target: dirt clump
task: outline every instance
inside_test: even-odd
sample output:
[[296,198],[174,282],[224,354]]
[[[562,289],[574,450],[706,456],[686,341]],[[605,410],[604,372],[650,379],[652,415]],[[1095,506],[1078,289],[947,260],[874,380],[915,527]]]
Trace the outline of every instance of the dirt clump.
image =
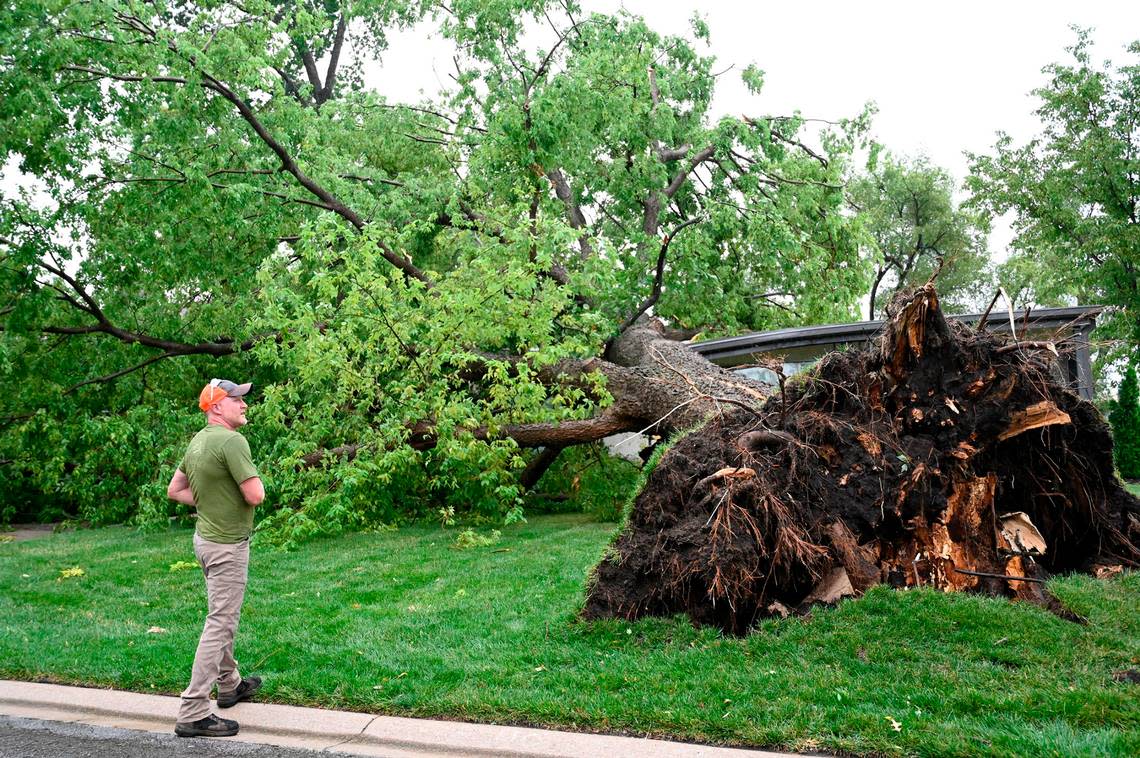
[[984,592],[1054,605],[1042,582],[1053,573],[1077,570],[1103,574],[1108,566],[1136,567],[1140,558],[1140,502],[1123,489],[1113,470],[1110,433],[1100,413],[1056,378],[1052,345],[1018,342],[945,319],[930,285],[898,304],[878,343],[867,349],[827,355],[807,376],[753,410],[733,404],[675,443],[661,459],[635,501],[627,525],[593,573],[583,614],[587,619],[687,613],[694,621],[741,635],[763,616],[782,615],[862,593],[875,584]]

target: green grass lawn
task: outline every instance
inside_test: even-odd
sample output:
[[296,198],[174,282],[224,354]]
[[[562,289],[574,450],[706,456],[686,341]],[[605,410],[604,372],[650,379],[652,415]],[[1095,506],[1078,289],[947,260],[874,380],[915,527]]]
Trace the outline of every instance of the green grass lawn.
[[[695,629],[683,618],[587,624],[576,620],[585,577],[616,527],[561,515],[506,528],[498,545],[460,551],[451,547],[455,531],[424,527],[314,541],[289,554],[256,548],[237,650],[246,672],[266,677],[263,700],[392,714],[542,725],[743,745],[901,755],[1140,755],[1140,687],[1114,681],[1113,671],[1140,667],[1140,573],[1101,582],[1080,575],[1056,580],[1050,586],[1070,609],[1090,619],[1086,627],[1064,621],[1036,607],[973,596],[876,588],[861,599],[795,619],[769,621],[747,639],[726,638],[711,629]],[[198,569],[170,571],[171,563],[193,560],[189,530],[153,535],[113,528],[60,534],[38,541],[0,544],[0,677],[91,684],[174,695],[185,686],[204,611],[202,579]],[[82,577],[61,578],[61,570],[79,566]]]
[[1129,483],[1125,482],[1125,488],[1130,492],[1140,498],[1140,482],[1133,483]]

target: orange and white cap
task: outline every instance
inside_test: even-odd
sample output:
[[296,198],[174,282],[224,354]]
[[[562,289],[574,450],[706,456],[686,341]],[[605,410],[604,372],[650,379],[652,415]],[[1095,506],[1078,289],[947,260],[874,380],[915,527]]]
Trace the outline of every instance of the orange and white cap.
[[251,383],[238,384],[228,380],[214,378],[200,392],[198,404],[201,410],[206,411],[212,406],[226,397],[241,397],[247,394],[252,387]]

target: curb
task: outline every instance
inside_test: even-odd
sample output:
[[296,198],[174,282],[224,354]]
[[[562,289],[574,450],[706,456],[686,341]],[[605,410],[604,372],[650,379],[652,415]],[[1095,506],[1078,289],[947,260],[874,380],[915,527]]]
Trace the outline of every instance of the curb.
[[[358,755],[409,758],[431,755],[462,756],[501,756],[505,758],[577,758],[581,756],[620,756],[634,758],[796,758],[790,754],[709,746],[655,739],[544,730],[532,728],[417,719],[259,703],[244,702],[219,713],[239,721],[242,732],[228,740]],[[78,723],[171,734],[181,700],[177,697],[139,694],[122,691],[0,680],[0,715]]]

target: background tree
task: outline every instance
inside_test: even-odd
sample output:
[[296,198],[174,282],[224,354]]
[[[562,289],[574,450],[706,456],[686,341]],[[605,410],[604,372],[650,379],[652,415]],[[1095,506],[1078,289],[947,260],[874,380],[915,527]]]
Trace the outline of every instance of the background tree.
[[[278,508],[261,526],[280,539],[405,518],[445,505],[498,518],[517,516],[522,495],[563,447],[659,422],[693,423],[718,399],[749,391],[638,324],[647,311],[668,318],[674,328],[728,332],[851,317],[868,280],[857,226],[842,210],[850,155],[867,126],[865,117],[835,125],[813,140],[796,115],[711,119],[708,108],[716,82],[704,25],[695,21],[691,37],[662,37],[633,15],[581,17],[576,5],[538,0],[415,2],[72,3],[19,0],[0,9],[0,156],[41,181],[49,202],[9,197],[0,218],[3,335],[0,368],[9,390],[1,401],[0,480],[4,502],[91,519],[164,522],[170,512],[161,490],[184,440],[199,420],[191,401],[209,376],[251,378],[260,389],[250,429]],[[431,103],[391,103],[358,74],[382,52],[385,30],[432,17],[457,49],[453,88]],[[758,94],[762,75],[749,68],[744,78]]]
[[1114,441],[1114,455],[1117,467],[1124,478],[1140,479],[1140,390],[1138,386],[1136,366],[1132,364],[1127,369],[1118,391],[1118,397],[1109,415]]
[[[1011,258],[998,274],[1020,291],[1020,301],[1047,304],[1062,302],[1100,303],[1117,306],[1104,332],[1140,343],[1140,228],[1137,209],[1140,202],[1140,65],[1093,64],[1090,54],[1090,32],[1078,29],[1070,63],[1056,63],[1044,68],[1049,83],[1033,92],[1041,101],[1036,113],[1043,125],[1042,132],[1023,146],[1016,146],[1010,136],[999,132],[993,155],[971,155],[971,175],[968,181],[975,202],[997,214],[1012,212],[1016,234]],[[1140,53],[1140,42],[1128,47],[1131,57]]]
[[988,278],[987,219],[984,214],[960,208],[953,198],[955,183],[949,174],[923,157],[899,160],[888,154],[871,163],[868,171],[851,183],[851,198],[875,247],[874,272],[871,283],[867,319],[879,318],[895,292],[924,283],[937,269],[940,295],[951,312],[964,312],[976,301]]

